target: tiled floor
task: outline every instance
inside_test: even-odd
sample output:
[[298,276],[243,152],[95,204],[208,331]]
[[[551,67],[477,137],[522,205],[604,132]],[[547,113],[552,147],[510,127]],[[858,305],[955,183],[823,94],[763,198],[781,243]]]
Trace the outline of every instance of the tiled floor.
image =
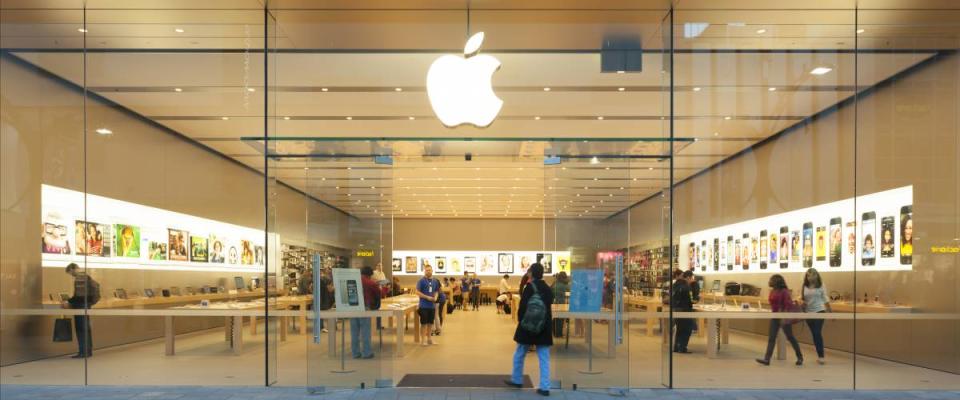
[[[173,387],[49,386],[0,385],[0,398],[7,400],[63,399],[154,400],[282,400],[305,399],[348,400],[532,400],[543,398],[529,390],[487,389],[378,389],[337,391],[318,395],[310,395],[302,388],[188,387]],[[698,399],[721,400],[775,400],[786,399],[809,400],[856,400],[868,399],[891,400],[937,400],[960,399],[960,392],[902,391],[878,391],[763,390],[675,390],[647,389],[633,391],[624,396],[613,396],[603,393],[576,391],[553,391],[550,398],[568,400],[612,399],[622,398],[646,400],[683,400]]]

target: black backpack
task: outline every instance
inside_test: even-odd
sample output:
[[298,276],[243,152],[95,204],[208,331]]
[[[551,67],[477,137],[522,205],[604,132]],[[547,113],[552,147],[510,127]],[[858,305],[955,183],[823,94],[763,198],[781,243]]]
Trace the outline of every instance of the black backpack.
[[535,282],[531,282],[528,286],[532,287],[533,293],[528,300],[523,318],[520,322],[520,327],[529,333],[534,334],[538,334],[543,331],[547,321],[547,310],[546,305],[542,299]]

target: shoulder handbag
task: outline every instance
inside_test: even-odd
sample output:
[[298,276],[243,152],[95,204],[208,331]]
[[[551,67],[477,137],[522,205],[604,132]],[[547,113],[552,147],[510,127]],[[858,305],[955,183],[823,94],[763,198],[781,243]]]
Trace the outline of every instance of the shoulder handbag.
[[[796,301],[792,299],[792,291],[790,294],[790,301],[787,306],[784,312],[795,313],[802,313],[803,309]],[[800,319],[794,318],[786,318],[781,321],[785,325],[791,325],[800,322]]]

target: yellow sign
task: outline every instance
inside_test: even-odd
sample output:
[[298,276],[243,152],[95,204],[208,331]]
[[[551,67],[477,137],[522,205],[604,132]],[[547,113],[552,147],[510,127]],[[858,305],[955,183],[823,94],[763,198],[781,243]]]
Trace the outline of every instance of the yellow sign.
[[360,249],[356,250],[356,256],[359,257],[374,257],[374,251],[372,250],[363,249]]
[[960,246],[931,246],[931,253],[936,254],[955,254],[960,253]]

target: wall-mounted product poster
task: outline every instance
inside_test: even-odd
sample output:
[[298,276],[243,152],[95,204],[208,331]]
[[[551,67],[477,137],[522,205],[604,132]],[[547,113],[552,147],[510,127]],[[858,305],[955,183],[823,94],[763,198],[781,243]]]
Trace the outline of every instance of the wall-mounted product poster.
[[220,222],[123,201],[42,184],[41,226],[42,250],[42,267],[61,268],[72,261],[90,268],[175,270],[261,272],[265,264],[264,231]]
[[[538,261],[545,267],[545,274],[553,274],[563,270],[569,274],[571,270],[570,251],[547,252],[539,251],[516,251],[510,250],[490,251],[413,251],[398,250],[393,252],[392,258],[395,264],[393,270],[395,274],[404,275],[418,275],[423,273],[423,269],[427,264],[434,268],[434,274],[453,275],[461,276],[465,272],[491,276],[507,274],[516,275],[523,275],[533,263]],[[397,264],[403,259],[403,265],[402,272]]]
[[[912,269],[913,241],[913,187],[907,186],[765,217],[681,235],[680,258],[702,274],[723,273],[771,273],[767,269],[781,272],[800,272],[815,266],[820,272],[843,271],[891,271]],[[718,245],[732,242],[727,250],[725,267],[714,259],[724,257],[723,247]],[[730,262],[730,247],[734,261]]]

